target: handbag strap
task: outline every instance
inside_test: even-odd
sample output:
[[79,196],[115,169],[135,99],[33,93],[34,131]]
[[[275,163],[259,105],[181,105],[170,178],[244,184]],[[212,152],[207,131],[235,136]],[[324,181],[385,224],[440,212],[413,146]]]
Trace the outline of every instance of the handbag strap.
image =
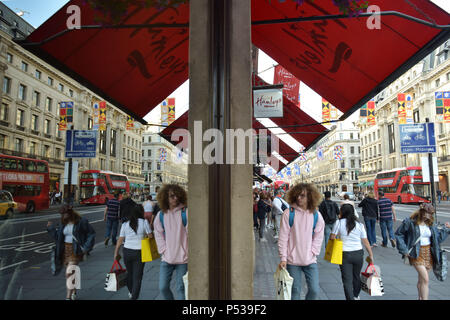
[[422,238],[419,236],[415,243],[413,245],[408,251],[408,256],[410,254],[413,249],[417,244],[420,240]]
[[110,273],[111,273],[116,270],[121,271],[123,270],[123,268],[119,261],[115,260],[111,268]]

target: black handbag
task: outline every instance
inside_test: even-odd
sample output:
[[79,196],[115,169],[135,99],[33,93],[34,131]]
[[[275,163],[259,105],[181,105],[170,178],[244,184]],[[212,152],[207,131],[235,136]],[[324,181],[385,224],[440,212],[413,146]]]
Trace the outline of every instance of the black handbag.
[[51,255],[51,269],[52,275],[56,276],[61,272],[63,265],[61,257],[58,256],[56,250],[56,246],[52,248]]

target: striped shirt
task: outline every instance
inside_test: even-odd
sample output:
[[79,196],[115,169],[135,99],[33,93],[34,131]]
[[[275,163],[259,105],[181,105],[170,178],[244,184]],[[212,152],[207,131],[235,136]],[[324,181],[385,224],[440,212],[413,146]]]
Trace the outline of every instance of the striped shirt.
[[392,219],[393,215],[392,208],[393,204],[391,200],[383,197],[384,198],[382,198],[378,200],[379,216],[380,219]]
[[111,199],[107,202],[107,218],[112,219],[118,219],[119,215],[119,209],[120,205],[119,201],[115,198]]

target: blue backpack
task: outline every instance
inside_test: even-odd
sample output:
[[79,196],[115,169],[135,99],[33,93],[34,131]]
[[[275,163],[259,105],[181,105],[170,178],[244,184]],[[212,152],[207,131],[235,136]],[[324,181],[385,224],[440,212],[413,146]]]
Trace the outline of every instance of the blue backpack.
[[[291,207],[289,213],[289,226],[292,227],[294,220],[295,213],[295,209]],[[314,213],[313,236],[314,234],[314,230],[316,226],[318,219],[318,211],[315,211]]]
[[[182,222],[184,227],[186,227],[187,223],[186,208],[183,207],[181,212]],[[164,221],[164,214],[162,210],[160,212],[159,210],[159,215],[161,224],[165,234]]]

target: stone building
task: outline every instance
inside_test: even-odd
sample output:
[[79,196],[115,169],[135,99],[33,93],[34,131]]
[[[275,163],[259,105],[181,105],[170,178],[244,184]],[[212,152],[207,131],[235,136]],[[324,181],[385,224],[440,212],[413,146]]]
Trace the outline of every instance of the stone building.
[[[65,132],[58,129],[59,117],[59,102],[74,101],[74,115],[73,130],[93,129],[92,103],[105,99],[98,96],[79,83],[33,55],[15,43],[12,39],[25,37],[33,31],[33,27],[0,2],[0,80],[2,81],[0,119],[0,153],[47,160],[49,164],[50,176],[50,190],[61,189],[64,183],[65,141]],[[138,124],[131,130],[126,130],[127,114],[107,102],[107,130],[98,132],[97,157],[92,159],[76,159],[79,163],[79,172],[90,169],[100,169],[127,174],[130,182],[143,185],[144,180],[141,171],[141,152],[143,127]]]

